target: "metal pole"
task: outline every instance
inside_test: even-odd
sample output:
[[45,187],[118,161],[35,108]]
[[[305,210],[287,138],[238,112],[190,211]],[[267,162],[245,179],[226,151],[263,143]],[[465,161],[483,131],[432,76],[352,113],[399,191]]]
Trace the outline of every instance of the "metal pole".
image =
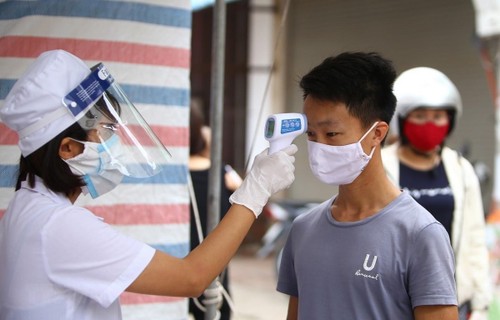
[[[210,124],[212,136],[211,151],[211,164],[208,183],[209,187],[208,192],[207,233],[211,232],[219,222],[220,218],[220,200],[222,160],[222,143],[224,79],[225,41],[226,15],[226,4],[224,0],[216,0],[214,9],[213,22],[212,47],[212,63],[211,86],[210,115]],[[205,320],[214,320],[217,314],[218,308],[216,285],[217,278],[210,285],[208,289],[205,293],[206,305]]]

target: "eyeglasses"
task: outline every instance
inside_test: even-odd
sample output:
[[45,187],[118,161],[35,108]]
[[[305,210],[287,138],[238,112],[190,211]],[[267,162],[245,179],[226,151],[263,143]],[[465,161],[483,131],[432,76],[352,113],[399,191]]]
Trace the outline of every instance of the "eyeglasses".
[[116,134],[120,127],[120,125],[116,123],[98,123],[98,124],[94,126],[95,127],[87,131],[87,139],[90,141],[100,142],[105,141],[112,137],[115,133]]

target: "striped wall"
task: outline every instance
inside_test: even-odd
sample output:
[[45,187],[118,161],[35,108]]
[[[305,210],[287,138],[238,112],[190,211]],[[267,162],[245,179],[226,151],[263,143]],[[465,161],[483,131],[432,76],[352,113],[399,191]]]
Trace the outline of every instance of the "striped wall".
[[[33,60],[43,51],[54,49],[64,49],[83,59],[90,66],[100,62],[104,63],[174,157],[170,162],[163,164],[164,170],[157,176],[145,180],[127,179],[112,192],[94,200],[89,197],[80,198],[77,203],[88,208],[122,231],[159,249],[179,257],[187,254],[189,237],[189,200],[187,188],[188,124],[190,87],[189,81],[191,28],[191,10],[189,0],[95,1],[0,1],[0,106],[16,80]],[[127,294],[121,296],[124,319],[187,319],[187,299]],[[0,122],[0,218],[4,212],[12,195],[19,156],[17,145],[17,135]]]

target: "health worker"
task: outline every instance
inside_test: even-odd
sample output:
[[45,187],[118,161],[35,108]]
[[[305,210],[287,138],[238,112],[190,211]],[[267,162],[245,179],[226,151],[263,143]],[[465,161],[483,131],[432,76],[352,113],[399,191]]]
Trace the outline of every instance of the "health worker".
[[158,174],[170,155],[118,85],[105,65],[100,63],[90,69],[81,59],[63,50],[54,50],[42,53],[19,79],[8,94],[0,111],[1,121],[18,134],[21,154],[15,192],[0,223],[0,316],[1,320],[116,319],[122,319],[118,296],[125,291],[153,295],[190,297],[199,296],[228,263],[271,195],[288,187],[294,180],[294,157],[297,147],[292,145],[272,155],[265,150],[255,158],[255,163],[241,186],[231,196],[232,205],[225,217],[206,239],[184,258],[176,258],[119,232],[88,210],[73,204],[82,193],[97,198],[115,188],[124,177],[145,178]]

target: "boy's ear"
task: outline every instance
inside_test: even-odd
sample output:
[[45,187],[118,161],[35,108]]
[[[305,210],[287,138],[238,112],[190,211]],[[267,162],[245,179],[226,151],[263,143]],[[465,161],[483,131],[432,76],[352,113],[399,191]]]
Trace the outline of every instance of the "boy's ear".
[[389,130],[389,126],[386,122],[382,121],[380,121],[376,126],[374,129],[375,134],[374,137],[378,142],[380,145],[381,143],[387,135]]
[[60,144],[59,151],[59,156],[64,160],[72,158],[83,152],[84,146],[79,142],[72,139],[68,137],[64,137],[66,138],[63,138]]

